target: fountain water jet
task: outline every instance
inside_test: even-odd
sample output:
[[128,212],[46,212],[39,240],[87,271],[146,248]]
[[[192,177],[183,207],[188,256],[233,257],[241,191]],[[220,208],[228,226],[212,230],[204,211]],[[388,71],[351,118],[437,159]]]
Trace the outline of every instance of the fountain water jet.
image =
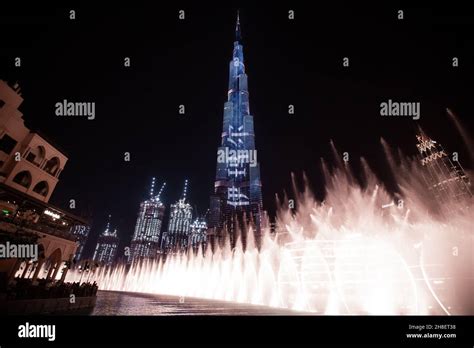
[[[376,177],[365,160],[361,158],[364,180],[364,185],[360,184],[346,164],[340,161],[332,171],[322,159],[322,170],[326,183],[325,200],[319,203],[313,196],[307,183],[304,192],[297,192],[295,183],[296,211],[289,210],[287,196],[280,202],[277,223],[284,231],[275,237],[270,235],[268,229],[263,232],[261,249],[257,250],[250,232],[245,250],[239,240],[232,251],[228,244],[196,253],[168,255],[166,260],[144,260],[129,267],[122,265],[100,269],[92,276],[102,290],[141,292],[250,303],[275,307],[282,307],[324,314],[474,314],[474,309],[469,295],[474,291],[472,269],[473,232],[471,226],[473,219],[472,199],[453,203],[460,208],[448,215],[436,213],[443,207],[433,200],[421,179],[423,170],[416,160],[393,152],[385,141],[381,139],[388,163],[400,192],[392,195]],[[72,270],[67,277],[67,281],[77,281],[80,277],[78,270]],[[339,157],[336,147],[331,143],[334,154]]]

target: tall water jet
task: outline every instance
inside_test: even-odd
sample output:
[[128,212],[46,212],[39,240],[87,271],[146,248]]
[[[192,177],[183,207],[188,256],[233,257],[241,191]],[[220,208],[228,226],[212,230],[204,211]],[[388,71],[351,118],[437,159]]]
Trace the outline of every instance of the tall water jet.
[[[395,151],[382,138],[381,142],[398,191],[390,193],[376,176],[365,159],[360,159],[364,183],[355,178],[348,165],[340,162],[332,169],[322,160],[322,170],[326,183],[325,197],[322,202],[315,199],[306,180],[304,189],[300,192],[294,183],[295,210],[289,207],[287,195],[280,201],[277,220],[280,231],[277,236],[271,235],[268,228],[262,228],[261,249],[256,248],[249,230],[246,249],[238,237],[233,250],[228,243],[217,244],[213,251],[209,246],[204,251],[168,254],[166,259],[144,260],[129,267],[123,265],[101,268],[90,278],[98,282],[101,290],[143,292],[238,302],[294,309],[320,314],[474,314],[472,299],[473,285],[472,251],[474,247],[472,225],[474,216],[471,196],[449,197],[449,213],[443,210],[446,206],[435,201],[423,178],[426,170],[419,158],[406,157]],[[68,274],[68,281],[79,281],[81,274],[77,269]],[[332,149],[335,156],[339,155],[332,143]]]

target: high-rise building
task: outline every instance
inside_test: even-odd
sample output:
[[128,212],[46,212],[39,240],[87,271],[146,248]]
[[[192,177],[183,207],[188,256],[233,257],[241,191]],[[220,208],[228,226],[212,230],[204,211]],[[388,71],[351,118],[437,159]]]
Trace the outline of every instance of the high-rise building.
[[189,245],[193,247],[196,251],[200,246],[205,247],[207,240],[207,223],[205,217],[197,217],[192,223],[190,227],[189,241]]
[[425,169],[423,176],[428,187],[438,203],[442,205],[444,209],[448,211],[452,209],[452,204],[464,200],[473,196],[471,191],[469,178],[464,171],[459,161],[452,159],[441,145],[426,135],[424,131],[420,128],[417,137],[418,142],[417,147],[421,157],[420,163]]
[[105,265],[111,265],[114,261],[117,254],[118,249],[119,241],[116,228],[112,230],[110,224],[110,214],[109,216],[109,220],[103,233],[99,237],[94,253],[93,258],[96,261],[100,262]]
[[154,195],[155,177],[152,181],[149,199],[146,200],[141,203],[131,244],[130,257],[130,262],[142,258],[152,258],[156,256],[159,250],[160,234],[163,219],[165,211],[165,207],[160,198],[166,183],[163,184],[158,194]]
[[168,231],[163,235],[162,242],[162,248],[166,251],[181,251],[187,249],[192,220],[192,207],[186,200],[187,189],[188,181],[186,180],[182,197],[176,203],[171,205],[170,210],[170,214],[168,227]]
[[217,152],[217,165],[215,185],[215,191],[211,198],[210,206],[211,214],[209,218],[211,235],[221,240],[227,232],[234,247],[238,232],[242,233],[244,243],[246,239],[245,227],[251,222],[258,238],[261,227],[262,196],[259,164],[257,160],[257,152],[255,146],[254,121],[249,108],[249,95],[244,62],[239,16],[237,17],[233,55],[229,67],[228,101],[224,104],[223,127],[221,144]]
[[84,248],[87,241],[88,236],[90,232],[90,227],[91,226],[83,224],[85,225],[79,224],[81,225],[73,225],[70,230],[70,233],[74,235],[76,238],[76,242],[78,246],[74,257],[76,261],[79,261],[83,255]]

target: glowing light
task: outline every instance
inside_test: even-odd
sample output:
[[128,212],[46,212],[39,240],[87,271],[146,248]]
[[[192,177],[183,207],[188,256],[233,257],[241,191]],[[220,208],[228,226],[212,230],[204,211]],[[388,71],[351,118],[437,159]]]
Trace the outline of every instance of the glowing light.
[[59,214],[55,213],[54,212],[49,210],[45,210],[44,213],[44,214],[49,216],[53,218],[54,220],[59,219],[60,219],[61,216]]

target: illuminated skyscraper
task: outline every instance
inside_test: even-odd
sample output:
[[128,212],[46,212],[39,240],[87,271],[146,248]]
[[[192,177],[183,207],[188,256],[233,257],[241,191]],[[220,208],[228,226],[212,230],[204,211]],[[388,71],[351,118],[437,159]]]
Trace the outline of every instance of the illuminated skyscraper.
[[130,262],[140,258],[152,258],[156,256],[159,249],[160,232],[165,211],[165,207],[160,198],[166,183],[163,184],[157,196],[154,195],[155,177],[152,181],[149,199],[144,201],[140,204],[140,208],[137,219],[134,233],[131,244],[130,257]]
[[162,248],[166,251],[176,251],[185,250],[188,245],[188,241],[191,229],[192,215],[192,207],[186,200],[187,189],[188,181],[186,180],[182,197],[176,203],[171,205],[170,210],[170,215],[168,227],[168,231],[163,234],[162,243]]
[[94,252],[93,259],[106,265],[110,265],[114,262],[117,252],[118,248],[119,240],[117,233],[117,229],[112,230],[110,226],[110,214],[109,219],[105,231],[100,235]]
[[233,247],[239,230],[243,232],[244,243],[246,235],[243,229],[250,221],[259,236],[261,225],[262,197],[260,171],[255,145],[254,122],[249,110],[249,95],[245,70],[239,16],[237,18],[233,55],[229,68],[228,101],[224,104],[223,127],[221,144],[217,152],[217,165],[215,187],[215,193],[210,200],[211,214],[209,220],[212,234],[221,239],[225,237],[224,233],[228,233]]
[[205,247],[207,240],[207,223],[205,219],[206,218],[200,217],[194,220],[190,226],[189,243],[193,248],[195,250],[196,250],[201,246]]
[[470,187],[470,181],[456,157],[449,156],[448,154],[440,144],[430,138],[420,129],[417,138],[418,142],[417,147],[421,156],[421,164],[425,169],[423,176],[428,187],[438,203],[442,204],[445,210],[451,210],[451,203],[459,202],[468,198],[472,198],[472,193]]
[[75,254],[75,261],[79,261],[83,255],[84,248],[90,231],[90,226],[88,225],[73,225],[70,230],[70,234],[71,233],[76,237],[76,241],[78,245],[78,247]]

